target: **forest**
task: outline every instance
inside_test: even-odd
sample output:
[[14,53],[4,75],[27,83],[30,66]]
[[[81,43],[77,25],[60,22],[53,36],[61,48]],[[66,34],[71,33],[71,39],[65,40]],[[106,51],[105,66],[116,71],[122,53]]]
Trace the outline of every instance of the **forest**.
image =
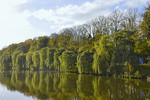
[[93,19],[82,25],[66,28],[61,30],[57,33],[53,33],[49,36],[43,36],[27,40],[23,42],[16,44],[12,44],[0,50],[0,70],[3,71],[17,70],[22,71],[20,70],[39,71],[56,71],[69,72],[89,74],[102,75],[122,76],[127,77],[134,77],[139,78],[150,75],[150,25],[150,3],[145,8],[142,14],[136,9],[129,9],[126,11],[117,10],[113,11],[110,15],[106,16],[100,16]]

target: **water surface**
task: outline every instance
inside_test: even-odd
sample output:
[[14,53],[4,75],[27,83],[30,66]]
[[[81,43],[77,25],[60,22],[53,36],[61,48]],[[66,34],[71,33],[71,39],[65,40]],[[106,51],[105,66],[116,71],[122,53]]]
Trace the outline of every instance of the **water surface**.
[[3,72],[5,73],[0,73],[0,100],[38,100],[89,100],[150,100],[150,82],[149,82],[145,80],[137,80],[122,79],[107,77],[97,76],[91,75],[87,75],[71,73],[67,73],[49,72]]

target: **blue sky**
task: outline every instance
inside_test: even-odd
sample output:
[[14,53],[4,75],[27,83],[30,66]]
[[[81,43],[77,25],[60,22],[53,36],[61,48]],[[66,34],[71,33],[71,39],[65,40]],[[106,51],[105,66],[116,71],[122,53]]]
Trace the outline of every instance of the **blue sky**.
[[0,6],[0,14],[1,12],[0,21],[0,48],[2,48],[9,45],[9,44],[22,42],[26,40],[27,39],[46,35],[50,36],[51,33],[57,32],[63,28],[69,27],[82,24],[98,16],[102,15],[106,16],[108,15],[117,8],[118,9],[120,9],[124,11],[129,8],[138,8],[140,11],[144,9],[143,6],[150,0],[0,0],[1,1]]

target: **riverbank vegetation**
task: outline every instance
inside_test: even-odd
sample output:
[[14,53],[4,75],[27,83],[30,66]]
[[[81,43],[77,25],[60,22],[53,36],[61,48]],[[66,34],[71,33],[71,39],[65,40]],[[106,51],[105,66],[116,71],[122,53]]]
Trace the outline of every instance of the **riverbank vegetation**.
[[141,77],[150,75],[150,70],[149,72],[150,66],[150,5],[148,5],[143,12],[142,17],[136,9],[129,9],[125,12],[118,10],[116,10],[106,17],[104,16],[100,16],[84,24],[68,28],[63,29],[58,33],[54,33],[49,36],[43,36],[36,38],[27,40],[18,44],[12,44],[5,48],[0,51],[0,61],[1,71],[16,70],[51,70],[73,72],[91,74],[104,75],[108,75],[128,77]]

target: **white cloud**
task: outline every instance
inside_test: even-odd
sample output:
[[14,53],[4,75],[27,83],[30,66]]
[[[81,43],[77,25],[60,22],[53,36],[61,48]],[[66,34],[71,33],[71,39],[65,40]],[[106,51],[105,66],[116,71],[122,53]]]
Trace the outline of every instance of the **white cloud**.
[[[120,1],[124,1],[122,0],[106,0],[105,2],[102,0],[95,0],[92,2],[86,2],[81,5],[70,5],[72,4],[62,7],[60,7],[54,10],[50,9],[49,10],[43,9],[41,9],[37,11],[33,12],[33,16],[39,19],[40,20],[45,20],[54,22],[55,25],[57,25],[55,29],[60,29],[65,26],[72,26],[85,23],[86,22],[89,20],[94,18],[100,15],[107,15],[111,13],[110,9],[108,8],[114,5],[119,4]],[[54,29],[54,27],[50,27],[53,29]]]
[[68,23],[72,22],[73,23],[69,25],[76,25],[84,23],[89,20],[94,18],[100,15],[107,15],[111,13],[111,11],[110,7],[114,7],[112,6],[116,5],[116,9],[121,8],[119,4],[122,2],[124,3],[123,6],[132,7],[136,7],[142,4],[143,5],[149,0],[104,0],[95,0],[92,2],[86,2],[81,5],[75,5],[71,4],[64,7],[60,7],[54,10],[50,9],[49,10],[43,9],[41,9],[37,11],[33,12],[33,16],[41,20],[53,21],[53,22],[59,26],[62,25],[64,25],[64,23]]
[[130,8],[135,8],[136,7],[143,6],[148,2],[150,1],[148,0],[126,0],[124,6],[126,6]]
[[19,5],[24,3],[28,1],[29,0],[0,0],[1,1],[0,4],[0,48],[1,48],[5,46],[7,46],[12,43],[17,43],[25,40],[26,39],[36,36],[35,32],[37,31],[33,29],[33,28],[28,21],[28,16],[29,18],[30,14],[28,11],[21,12],[17,12],[17,8],[15,8]]

